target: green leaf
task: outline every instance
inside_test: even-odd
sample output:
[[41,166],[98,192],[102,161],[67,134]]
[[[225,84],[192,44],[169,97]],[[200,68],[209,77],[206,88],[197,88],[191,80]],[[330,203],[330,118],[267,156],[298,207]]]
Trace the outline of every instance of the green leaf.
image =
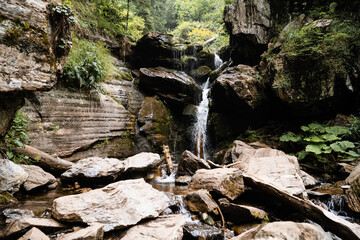
[[309,152],[303,151],[301,151],[297,153],[297,156],[299,160],[303,160],[305,157],[309,155]]
[[14,143],[15,145],[22,148],[25,148],[25,146],[20,140],[16,139],[15,138]]
[[322,137],[314,135],[312,135],[306,138],[303,139],[308,142],[321,143],[326,141],[322,138]]
[[333,134],[337,136],[339,135],[343,135],[349,132],[349,128],[348,127],[340,126],[335,126],[331,127],[326,127],[325,129],[328,134]]
[[336,134],[332,134],[328,133],[329,134],[324,134],[320,136],[325,140],[325,141],[330,142],[338,140],[341,140],[341,138],[337,137],[337,136]]
[[356,151],[347,151],[346,154],[353,157],[360,157],[360,154],[355,152]]
[[325,127],[322,125],[318,123],[312,123],[307,126],[302,126],[301,128],[304,132],[319,133],[325,133]]
[[323,154],[322,149],[322,148],[326,147],[326,144],[320,143],[322,144],[310,144],[306,146],[305,151],[308,152],[314,153],[318,155],[320,155],[322,152]]
[[353,143],[349,141],[339,141],[341,142],[336,142],[330,145],[331,148],[336,152],[345,153],[348,148],[355,148],[355,147],[354,143]]
[[11,159],[15,156],[14,155],[11,151],[7,151],[6,153],[9,159]]
[[297,142],[301,140],[302,138],[302,136],[301,135],[297,135],[292,132],[288,132],[280,137],[280,141],[285,142],[289,142],[289,141],[293,142]]

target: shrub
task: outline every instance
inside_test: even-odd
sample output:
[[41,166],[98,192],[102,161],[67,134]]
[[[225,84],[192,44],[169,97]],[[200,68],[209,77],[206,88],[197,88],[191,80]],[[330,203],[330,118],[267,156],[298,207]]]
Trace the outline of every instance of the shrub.
[[87,40],[80,40],[75,38],[74,45],[71,50],[69,54],[68,59],[64,66],[64,69],[62,78],[64,81],[66,86],[71,89],[83,89],[86,91],[90,92],[90,93],[100,89],[99,82],[104,81],[110,72],[112,67],[109,50],[100,42],[95,43],[91,41]]

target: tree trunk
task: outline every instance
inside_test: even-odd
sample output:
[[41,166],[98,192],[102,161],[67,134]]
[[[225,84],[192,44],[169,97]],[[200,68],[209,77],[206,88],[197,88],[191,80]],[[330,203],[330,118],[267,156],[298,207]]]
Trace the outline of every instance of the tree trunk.
[[13,150],[18,153],[23,154],[35,160],[35,164],[43,167],[47,169],[48,170],[58,172],[63,172],[70,168],[72,164],[73,163],[62,159],[53,157],[50,155],[42,151],[30,146],[26,145],[25,144],[25,148],[18,147]]

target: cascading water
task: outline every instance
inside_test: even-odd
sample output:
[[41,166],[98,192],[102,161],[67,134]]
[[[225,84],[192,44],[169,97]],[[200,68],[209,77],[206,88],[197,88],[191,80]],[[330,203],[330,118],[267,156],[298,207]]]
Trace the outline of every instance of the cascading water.
[[[200,87],[203,89],[202,96],[202,100],[199,105],[197,109],[194,135],[195,147],[195,155],[196,155],[200,158],[207,159],[207,152],[206,148],[207,138],[207,122],[209,110],[209,102],[208,95],[210,88],[210,78],[206,79],[208,80]],[[221,66],[222,62],[221,58],[216,54],[215,53],[214,64],[215,68],[217,69]]]

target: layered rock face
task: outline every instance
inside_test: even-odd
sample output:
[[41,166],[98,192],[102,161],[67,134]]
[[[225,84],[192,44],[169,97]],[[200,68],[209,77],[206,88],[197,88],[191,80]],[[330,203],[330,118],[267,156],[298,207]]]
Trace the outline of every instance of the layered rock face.
[[47,16],[48,12],[47,7],[48,3],[40,0],[28,0],[24,1],[18,0],[5,0],[0,2],[0,97],[1,101],[0,106],[0,135],[4,134],[8,125],[17,109],[23,104],[23,98],[24,92],[43,90],[48,90],[52,88],[56,82],[56,74],[57,65],[52,52],[52,48],[50,44],[51,38],[51,28],[48,28]]
[[239,0],[231,5],[227,5],[224,10],[224,19],[227,29],[230,34],[230,44],[233,48],[231,53],[231,57],[235,64],[243,63],[244,64],[256,65],[259,62],[261,53],[266,50],[266,46],[270,39],[270,35],[268,30],[272,27],[270,4],[268,0],[256,0],[252,1],[248,0]]
[[[27,106],[27,114],[31,120],[29,127],[29,136],[32,141],[32,146],[50,154],[55,154],[68,160],[76,160],[96,155],[100,157],[126,157],[132,155],[136,152],[134,140],[136,117],[134,114],[139,109],[143,96],[126,81],[121,82],[115,80],[104,84],[104,89],[112,89],[105,95],[99,93],[99,99],[89,97],[80,93],[70,92],[65,89],[58,89],[48,92],[36,93],[36,99],[32,99],[32,103]],[[122,104],[127,106],[127,110]]]

